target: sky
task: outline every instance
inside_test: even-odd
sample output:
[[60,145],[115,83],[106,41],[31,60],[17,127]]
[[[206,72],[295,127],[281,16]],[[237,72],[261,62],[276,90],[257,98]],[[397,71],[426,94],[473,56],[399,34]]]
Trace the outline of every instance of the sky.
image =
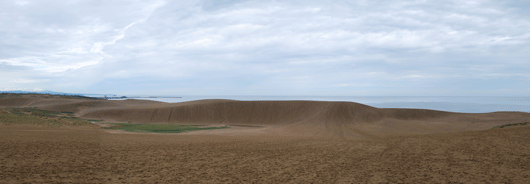
[[61,92],[130,95],[190,95],[347,96],[528,96],[530,89],[530,0],[471,0],[467,1],[455,0],[431,1],[424,0],[336,1],[301,0],[297,1],[208,0],[198,1],[129,0],[125,1],[83,0],[1,0],[0,5],[0,90],[24,90],[33,91],[48,90]]

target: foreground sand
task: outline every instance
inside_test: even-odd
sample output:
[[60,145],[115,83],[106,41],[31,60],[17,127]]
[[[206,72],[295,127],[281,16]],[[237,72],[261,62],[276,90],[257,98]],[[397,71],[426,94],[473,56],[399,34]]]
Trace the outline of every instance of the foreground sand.
[[31,97],[0,99],[0,107],[38,107],[48,109],[74,112],[76,116],[143,123],[182,123],[220,125],[230,125],[231,129],[174,134],[128,134],[110,133],[100,129],[97,125],[81,126],[64,126],[60,128],[46,128],[28,125],[0,125],[0,183],[261,183],[530,183],[530,126],[489,129],[502,124],[530,121],[530,113],[494,113],[472,114],[410,109],[379,109],[354,103],[310,102],[246,102],[213,100],[174,104],[145,101],[116,101]]
[[63,182],[78,183],[82,182],[97,183],[247,183],[399,183],[449,183],[453,182],[474,183],[530,183],[530,142],[528,138],[530,127],[519,127],[472,132],[395,137],[386,139],[365,141],[341,139],[278,138],[265,136],[251,136],[243,138],[227,136],[206,136],[109,134],[94,127],[88,128],[63,128],[55,129],[18,125],[0,125],[0,183],[54,183]]

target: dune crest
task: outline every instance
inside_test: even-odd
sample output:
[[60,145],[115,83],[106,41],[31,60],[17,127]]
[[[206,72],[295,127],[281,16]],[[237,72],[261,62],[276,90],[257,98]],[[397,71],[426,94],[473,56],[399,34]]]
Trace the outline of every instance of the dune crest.
[[205,100],[177,103],[167,103],[143,100],[122,100],[118,101],[102,100],[79,99],[26,97],[0,99],[0,106],[33,106],[51,110],[74,112],[78,116],[85,118],[105,119],[118,121],[140,123],[167,123],[211,125],[215,124],[232,125],[251,125],[268,128],[271,134],[310,136],[339,137],[372,138],[400,135],[411,135],[484,130],[504,124],[530,121],[530,113],[512,113],[506,112],[484,113],[459,113],[422,109],[382,109],[352,102],[298,101],[245,101],[223,100]]

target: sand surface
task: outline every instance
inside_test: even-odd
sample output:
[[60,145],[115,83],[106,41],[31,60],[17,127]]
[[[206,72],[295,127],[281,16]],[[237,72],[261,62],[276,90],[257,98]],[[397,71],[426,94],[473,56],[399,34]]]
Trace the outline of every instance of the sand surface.
[[212,125],[228,125],[230,129],[191,132],[180,134],[127,134],[106,132],[95,125],[76,127],[47,128],[28,125],[0,125],[0,183],[219,183],[455,183],[530,183],[530,155],[529,126],[489,129],[498,125],[530,121],[530,113],[492,113],[472,114],[413,109],[380,109],[356,103],[341,102],[287,101],[266,101],[250,102],[219,100],[209,100],[172,104],[139,100],[114,101],[22,96],[17,98],[0,98],[0,107],[37,107],[45,109],[74,112],[76,116],[137,123],[170,123]]

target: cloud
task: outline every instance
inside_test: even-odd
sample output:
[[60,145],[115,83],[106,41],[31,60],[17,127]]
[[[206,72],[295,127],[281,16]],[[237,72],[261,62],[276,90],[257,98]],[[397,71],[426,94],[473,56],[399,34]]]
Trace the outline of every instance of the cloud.
[[15,83],[34,83],[44,81],[50,81],[48,80],[41,80],[25,79],[11,79],[10,82]]
[[[0,1],[0,10],[6,15],[0,18],[0,71],[16,67],[17,72],[3,73],[0,77],[23,78],[33,83],[10,82],[1,84],[13,87],[35,87],[66,92],[91,90],[104,93],[140,93],[144,91],[179,92],[211,94],[260,94],[281,95],[285,94],[340,95],[371,93],[375,90],[393,91],[389,93],[473,94],[477,91],[467,83],[478,83],[492,94],[499,94],[497,88],[512,89],[503,93],[517,93],[518,86],[528,80],[530,44],[530,18],[524,13],[529,11],[521,1],[396,1],[239,1],[150,1],[106,2],[81,0],[69,2],[61,1]],[[507,86],[505,81],[519,81]],[[146,85],[155,90],[142,90]],[[487,84],[487,79],[497,82]],[[444,90],[437,91],[442,85]]]

